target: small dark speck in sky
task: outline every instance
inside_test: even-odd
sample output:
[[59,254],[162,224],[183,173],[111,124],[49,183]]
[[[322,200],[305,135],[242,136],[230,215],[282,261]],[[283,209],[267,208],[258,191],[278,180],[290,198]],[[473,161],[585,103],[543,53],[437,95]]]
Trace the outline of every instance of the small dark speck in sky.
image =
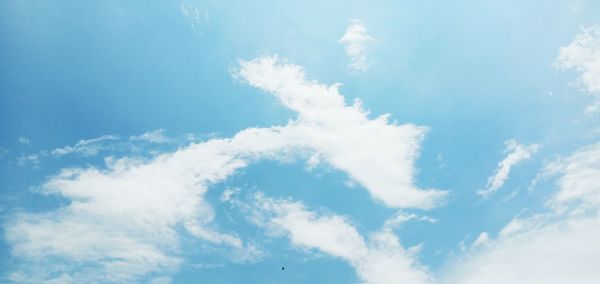
[[285,270],[285,267],[281,267],[281,270]]

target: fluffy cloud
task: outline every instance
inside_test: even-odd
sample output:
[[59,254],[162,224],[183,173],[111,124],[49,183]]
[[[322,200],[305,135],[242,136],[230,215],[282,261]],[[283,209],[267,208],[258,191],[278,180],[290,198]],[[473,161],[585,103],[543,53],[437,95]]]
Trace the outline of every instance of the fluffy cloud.
[[286,62],[275,57],[264,57],[246,62],[242,62],[239,70],[234,71],[234,75],[253,86],[260,88],[276,96],[284,106],[298,113],[298,118],[279,130],[293,146],[312,152],[316,152],[318,156],[332,166],[349,174],[351,178],[365,187],[373,197],[392,207],[430,208],[438,204],[446,193],[442,191],[420,189],[414,185],[414,161],[418,157],[421,141],[427,129],[423,127],[407,124],[400,125],[388,122],[389,115],[383,115],[373,119],[368,119],[368,112],[363,109],[360,100],[355,100],[353,105],[346,105],[343,96],[338,93],[339,84],[325,85],[306,79],[304,71],[301,67]]
[[226,245],[241,250],[247,249],[239,238],[213,230],[211,224],[214,214],[211,207],[203,198],[208,186],[222,180],[239,168],[247,164],[232,148],[239,144],[235,138],[230,140],[215,140],[200,144],[194,144],[174,153],[162,155],[148,162],[125,158],[117,160],[107,159],[107,169],[66,169],[56,176],[49,179],[43,186],[44,193],[58,195],[70,201],[66,207],[46,213],[23,213],[15,215],[6,227],[6,237],[14,255],[29,262],[13,274],[13,279],[20,279],[21,275],[31,274],[31,266],[42,258],[48,262],[34,274],[46,281],[54,275],[62,273],[77,280],[74,282],[124,282],[133,281],[151,272],[173,270],[181,260],[178,255],[180,234],[178,227],[183,227],[190,234],[210,242]]
[[549,201],[549,205],[559,212],[570,212],[579,213],[589,211],[597,211],[600,207],[600,143],[585,147],[568,157],[560,159],[550,164],[546,170],[549,174],[560,174],[561,176],[557,182],[560,189]]
[[600,110],[600,25],[596,25],[582,30],[569,45],[561,48],[560,53],[556,62],[556,66],[562,69],[573,69],[582,72],[578,82],[584,90],[595,98],[595,101],[590,104],[586,109],[586,113],[593,113]]
[[[374,197],[390,206],[427,208],[435,205],[444,192],[420,190],[413,185],[414,164],[425,129],[417,126],[389,124],[386,115],[370,121],[357,100],[353,106],[346,106],[343,98],[337,91],[337,85],[327,86],[306,80],[300,67],[282,62],[274,56],[241,63],[237,76],[252,85],[273,93],[287,107],[298,113],[298,119],[280,127],[245,129],[229,139],[214,139],[201,143],[193,143],[173,153],[162,154],[149,160],[130,158],[107,158],[105,168],[94,167],[65,169],[42,185],[43,193],[55,195],[69,201],[58,210],[42,213],[16,213],[5,226],[6,237],[13,255],[23,263],[10,277],[17,282],[65,281],[80,282],[135,282],[146,276],[172,271],[182,262],[179,246],[182,238],[188,235],[234,250],[239,257],[251,258],[260,253],[234,234],[219,232],[213,221],[214,213],[204,196],[210,185],[220,182],[257,159],[283,159],[318,155],[333,166],[344,171],[367,188]],[[366,254],[352,261],[362,277],[373,283],[380,274],[378,269],[400,264],[409,271],[414,262],[405,254],[395,237],[387,232],[380,232],[367,245],[358,234],[352,248],[363,248]],[[117,136],[104,136],[99,138],[79,141],[76,145],[57,149],[51,152],[58,156],[70,153],[96,154],[104,141],[115,140]],[[323,219],[323,227],[343,225],[341,218]],[[317,247],[322,240],[327,247],[336,241],[325,235],[325,239],[312,239]],[[412,274],[398,276],[421,281],[425,275],[417,271]],[[344,255],[347,246],[329,251],[350,259],[350,255]],[[347,233],[352,233],[353,228],[345,227]],[[400,270],[390,268],[395,273]]]
[[332,214],[320,214],[307,210],[302,203],[288,200],[273,199],[257,194],[253,203],[249,207],[253,221],[258,225],[268,228],[272,234],[287,236],[294,245],[302,248],[315,249],[348,262],[356,271],[360,279],[365,283],[381,284],[390,283],[431,283],[433,279],[427,270],[420,265],[413,254],[402,247],[398,238],[390,229],[385,228],[372,234],[366,240],[347,219],[341,216]]
[[339,40],[339,42],[345,45],[346,50],[346,54],[350,60],[349,68],[350,68],[352,72],[363,72],[367,70],[368,66],[366,48],[367,43],[374,40],[367,33],[365,26],[361,20],[354,19],[350,21],[350,24],[347,28],[344,35]]
[[445,277],[445,283],[459,283],[463,284],[478,283],[547,283],[551,284],[568,283],[586,284],[596,283],[600,277],[597,260],[600,255],[600,217],[599,213],[600,203],[600,143],[580,149],[570,156],[550,164],[546,170],[550,174],[560,175],[557,181],[558,190],[548,201],[550,212],[525,218],[516,218],[504,227],[495,240],[488,240],[477,250],[459,260],[457,266],[450,266],[449,271]]
[[[282,141],[277,129],[262,129],[253,128],[242,131],[230,139],[215,139],[202,143],[190,145],[176,152],[161,155],[148,161],[126,158],[118,159],[106,158],[106,169],[92,168],[66,169],[43,184],[43,193],[57,195],[71,201],[59,210],[39,214],[29,213],[16,214],[6,226],[6,239],[11,246],[13,255],[27,261],[23,268],[13,273],[12,278],[20,282],[48,280],[55,275],[67,275],[76,282],[123,282],[134,281],[152,272],[169,271],[176,268],[181,261],[179,254],[179,244],[182,236],[181,227],[189,234],[206,241],[231,247],[239,257],[252,258],[258,253],[252,246],[244,244],[237,236],[216,231],[212,223],[214,216],[212,208],[203,197],[209,186],[223,180],[255,159],[266,157],[278,158],[285,154],[288,141]],[[55,259],[55,264],[37,268],[34,264],[41,259]],[[36,278],[32,279],[22,276],[32,274],[31,267],[36,267]]]
[[542,283],[557,284],[568,283],[589,284],[596,283],[600,276],[597,265],[597,260],[600,253],[600,246],[598,242],[600,235],[600,218],[579,218],[561,222],[539,223],[533,222],[529,224],[527,228],[515,234],[506,236],[495,241],[469,256],[465,259],[461,259],[461,264],[453,268],[445,283],[456,283],[467,284],[484,283],[488,284],[503,283]]
[[514,140],[511,139],[505,142],[506,147],[505,152],[509,154],[499,163],[494,175],[488,178],[488,182],[486,188],[478,191],[478,195],[487,196],[495,192],[504,185],[505,181],[508,179],[511,168],[515,165],[530,158],[538,149],[539,145],[535,144],[526,146],[519,144]]
[[120,137],[113,135],[103,135],[103,136],[96,138],[78,141],[75,145],[71,146],[67,146],[59,148],[53,149],[51,152],[52,155],[58,157],[69,154],[75,153],[80,154],[84,156],[94,156],[100,151],[109,147],[106,143],[106,141],[111,141],[118,140]]

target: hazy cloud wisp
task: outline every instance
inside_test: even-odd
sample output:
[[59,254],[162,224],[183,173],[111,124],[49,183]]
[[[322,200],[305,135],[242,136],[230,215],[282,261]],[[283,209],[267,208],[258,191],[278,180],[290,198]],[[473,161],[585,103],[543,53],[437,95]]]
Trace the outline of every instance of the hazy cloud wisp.
[[350,61],[348,66],[353,73],[366,71],[368,69],[369,65],[367,58],[367,44],[374,39],[367,34],[367,30],[364,24],[361,20],[354,19],[350,21],[350,23],[346,30],[344,35],[339,40],[339,42],[345,45],[345,52]]

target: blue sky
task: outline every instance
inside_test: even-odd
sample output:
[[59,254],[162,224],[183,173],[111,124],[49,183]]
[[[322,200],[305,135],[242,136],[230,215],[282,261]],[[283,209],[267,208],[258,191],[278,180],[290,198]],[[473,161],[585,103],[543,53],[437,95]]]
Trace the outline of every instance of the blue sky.
[[135,2],[5,1],[0,4],[0,207],[2,241],[0,245],[0,282],[113,283],[577,283],[593,283],[600,275],[594,265],[600,254],[600,140],[600,3],[574,1],[419,1],[293,1],[175,1]]

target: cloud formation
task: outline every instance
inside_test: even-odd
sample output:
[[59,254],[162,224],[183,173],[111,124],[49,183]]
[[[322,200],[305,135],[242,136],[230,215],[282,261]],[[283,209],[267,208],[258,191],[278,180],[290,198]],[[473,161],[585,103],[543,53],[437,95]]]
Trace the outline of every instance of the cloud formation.
[[131,141],[141,141],[160,144],[169,143],[170,141],[169,137],[167,137],[164,133],[164,129],[155,129],[157,130],[150,131],[143,133],[143,134],[130,136],[129,139]]
[[595,144],[580,149],[567,158],[560,159],[548,165],[546,173],[560,176],[557,181],[558,190],[548,201],[550,212],[523,218],[517,217],[504,227],[495,239],[491,240],[486,236],[486,243],[472,253],[458,260],[454,266],[449,266],[444,283],[470,284],[481,283],[493,284],[498,283],[547,283],[551,284],[568,283],[588,284],[596,283],[600,277],[597,262],[600,251],[600,218],[599,214],[600,204],[600,144]]
[[31,146],[31,142],[29,138],[25,137],[19,137],[18,140],[19,143],[24,145]]
[[534,144],[526,146],[518,143],[512,139],[505,142],[506,147],[504,152],[509,154],[499,163],[493,176],[489,177],[486,188],[478,191],[478,194],[486,197],[495,192],[504,185],[505,182],[508,178],[512,167],[521,162],[530,158],[538,149],[540,145]]
[[[264,57],[241,64],[235,75],[251,85],[272,93],[287,107],[298,113],[298,118],[284,126],[245,129],[228,139],[214,139],[200,143],[193,143],[175,152],[163,154],[147,160],[127,157],[118,159],[108,157],[104,167],[69,168],[50,178],[41,186],[44,194],[59,196],[68,202],[57,210],[41,213],[16,213],[5,226],[6,238],[13,255],[23,262],[10,277],[17,282],[35,282],[55,280],[78,282],[134,282],[150,275],[161,277],[176,269],[183,260],[180,251],[181,240],[189,236],[227,248],[240,258],[251,259],[261,254],[250,244],[246,243],[234,233],[220,232],[213,222],[215,212],[203,197],[210,186],[223,181],[240,169],[259,159],[288,159],[292,157],[306,158],[317,154],[332,166],[346,172],[369,191],[373,197],[392,207],[428,208],[436,205],[445,192],[419,189],[413,185],[414,164],[425,129],[417,126],[388,123],[386,115],[370,120],[358,101],[348,107],[337,90],[338,85],[326,86],[306,79],[302,68],[274,57]],[[380,274],[375,263],[383,266],[399,264],[408,269],[413,265],[410,257],[406,257],[396,237],[382,231],[368,245],[360,244],[367,254],[356,260],[355,265],[365,279],[376,279]],[[93,156],[102,148],[102,142],[119,138],[108,135],[54,150],[51,154],[59,156],[74,153]],[[330,221],[335,225],[339,220],[334,218]],[[150,139],[156,135],[139,136]],[[413,278],[425,277],[418,273]],[[331,222],[326,220],[325,227]]]
[[578,83],[588,94],[594,97],[594,101],[586,108],[585,112],[589,114],[600,111],[600,25],[596,25],[588,28],[583,28],[580,34],[579,33],[569,45],[561,48],[560,52],[555,64],[559,69],[573,69],[581,73]]
[[344,35],[339,40],[339,42],[345,45],[346,53],[350,61],[349,67],[352,72],[363,72],[367,70],[369,66],[367,59],[366,45],[374,39],[367,34],[367,30],[362,21],[357,19],[355,19],[350,21],[350,23],[346,30]]
[[561,175],[557,182],[560,190],[548,201],[548,205],[558,212],[562,212],[581,213],[589,211],[595,212],[600,209],[600,143],[584,147],[568,157],[559,159],[549,164],[545,170],[547,175],[552,174],[557,175]]
[[319,155],[321,159],[333,167],[348,173],[351,178],[366,188],[374,198],[391,207],[404,208],[431,208],[438,204],[447,193],[431,189],[420,189],[414,185],[414,177],[415,173],[414,162],[418,156],[421,142],[426,131],[425,127],[408,124],[399,125],[388,121],[389,115],[383,115],[373,119],[368,119],[368,112],[362,108],[362,102],[358,99],[351,105],[346,105],[343,96],[338,93],[339,83],[328,86],[306,79],[304,69],[273,56],[259,58],[254,60],[240,63],[240,68],[234,71],[234,75],[253,86],[262,89],[278,98],[282,105],[296,112],[299,117],[281,129],[280,134],[286,136],[286,141],[291,141],[291,145]]
[[288,236],[293,245],[303,248],[316,249],[331,256],[339,258],[350,264],[364,283],[373,284],[400,283],[408,283],[417,284],[432,283],[433,279],[427,270],[421,266],[412,252],[404,249],[396,235],[388,228],[375,232],[365,239],[347,219],[341,216],[333,214],[320,214],[307,210],[302,203],[288,200],[268,198],[261,194],[257,194],[250,206],[252,220],[258,225],[269,229],[271,234]]
[[84,156],[92,156],[96,155],[100,151],[110,147],[104,142],[109,141],[119,140],[119,137],[115,135],[103,135],[103,136],[91,139],[83,140],[79,140],[75,145],[71,146],[66,146],[59,148],[53,149],[50,153],[54,156],[58,157],[66,155],[75,153],[80,154]]
[[[39,278],[26,280],[33,282],[47,280],[54,275],[67,275],[77,282],[125,282],[134,281],[152,272],[167,272],[176,268],[181,261],[179,254],[180,231],[176,228],[182,227],[190,234],[206,241],[229,246],[233,249],[252,251],[251,247],[245,246],[238,237],[216,231],[210,224],[214,216],[211,206],[207,204],[203,197],[209,185],[221,181],[247,163],[238,156],[234,148],[240,144],[235,138],[231,140],[215,140],[205,143],[191,145],[174,153],[164,154],[150,161],[143,161],[127,158],[115,160],[107,158],[106,169],[91,168],[65,169],[60,174],[49,179],[43,186],[43,193],[57,195],[71,201],[59,210],[43,213],[22,213],[15,215],[6,227],[6,239],[11,246],[13,255],[28,262],[11,276],[19,282],[28,274]],[[42,267],[34,265],[41,259],[46,259],[46,264]]]
[[17,160],[17,165],[21,167],[24,167],[30,165],[34,167],[34,168],[38,168],[40,163],[40,154],[28,154],[24,155],[21,155]]

